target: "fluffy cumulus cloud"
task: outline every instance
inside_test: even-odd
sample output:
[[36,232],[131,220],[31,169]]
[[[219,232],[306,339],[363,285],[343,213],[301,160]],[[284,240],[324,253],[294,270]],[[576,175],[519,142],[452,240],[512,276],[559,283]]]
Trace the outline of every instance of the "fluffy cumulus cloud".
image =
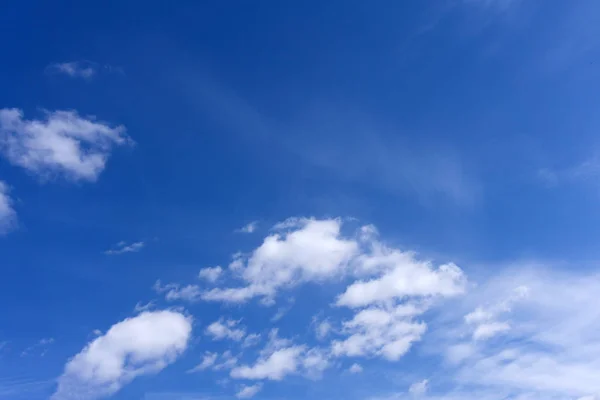
[[[354,316],[342,322],[335,328],[329,319],[313,320],[316,337],[323,342],[333,336],[330,343],[330,354],[321,358],[326,361],[329,356],[378,357],[394,361],[406,354],[414,343],[420,341],[427,329],[426,323],[419,319],[438,299],[456,296],[465,293],[466,277],[459,267],[450,263],[437,266],[427,260],[419,260],[414,253],[402,251],[384,244],[373,226],[363,226],[345,233],[343,219],[329,219],[293,218],[277,224],[261,245],[247,255],[237,253],[229,267],[230,273],[245,284],[237,287],[216,287],[203,292],[198,286],[181,287],[175,283],[159,288],[168,300],[179,299],[220,301],[241,303],[258,296],[266,304],[274,302],[279,292],[305,282],[327,283],[351,279],[350,283],[334,302],[337,307],[350,309]],[[296,371],[307,355],[308,348],[301,346],[287,346],[260,358],[254,366],[241,366],[231,371],[234,377],[279,379],[282,375],[270,372],[274,369],[284,375]],[[234,327],[235,321],[220,320],[207,327],[207,333],[217,339],[243,340],[245,332]],[[182,292],[190,292],[184,297]]]
[[96,338],[66,364],[63,375],[58,379],[58,387],[51,400],[89,400],[112,395],[135,378],[142,375],[156,373],[175,361],[181,353],[186,350],[192,329],[191,319],[180,313],[169,311],[144,312],[143,313],[115,324],[103,335]]
[[[227,302],[243,302],[257,295],[268,303],[274,302],[277,292],[303,282],[324,282],[350,278],[354,279],[337,298],[335,305],[353,310],[354,317],[342,323],[337,337],[331,343],[332,354],[337,356],[366,357],[379,357],[391,360],[397,360],[409,351],[412,345],[421,339],[427,328],[426,323],[417,319],[438,299],[464,294],[467,281],[464,273],[459,267],[451,263],[436,266],[429,261],[417,259],[414,253],[402,251],[384,244],[373,226],[363,226],[347,234],[343,233],[343,219],[320,220],[305,218],[289,219],[275,226],[274,233],[266,237],[262,244],[246,257],[237,255],[229,268],[247,285],[235,288],[214,288],[200,295],[207,300],[221,300]],[[324,340],[333,329],[329,319],[315,324],[317,339]],[[294,352],[290,351],[281,354],[292,360]]]
[[7,184],[1,181],[0,182],[0,235],[7,233],[11,228],[13,228],[16,222],[16,213],[13,207],[13,201],[9,195],[9,189]]
[[74,111],[62,111],[46,112],[43,119],[25,119],[22,110],[14,109],[0,109],[0,150],[9,162],[25,169],[45,179],[55,176],[62,176],[71,180],[95,181],[104,169],[112,148],[133,143],[127,135],[124,126],[113,126],[97,120],[93,117],[82,117]]
[[348,287],[344,293],[337,299],[337,304],[352,307],[360,307],[375,304],[384,304],[391,300],[412,297],[432,296],[436,295],[449,296],[460,294],[464,291],[464,276],[462,270],[453,264],[442,265],[437,269],[433,269],[429,263],[424,263],[413,260],[405,260],[406,256],[398,252],[399,260],[394,260],[394,254],[390,255],[391,260],[382,260],[380,265],[384,265],[389,261],[390,269],[380,276],[371,280],[356,282]]
[[[451,263],[436,264],[385,243],[372,225],[349,230],[344,219],[289,219],[275,226],[258,247],[246,254],[236,253],[228,269],[220,269],[215,280],[208,271],[201,277],[211,283],[209,289],[193,284],[156,284],[154,289],[170,301],[194,301],[205,300],[243,303],[257,297],[262,303],[277,302],[281,293],[303,283],[331,283],[329,307],[317,304],[316,316],[306,322],[303,333],[293,332],[286,338],[280,336],[277,328],[271,330],[260,348],[261,334],[248,334],[240,319],[224,316],[202,327],[204,334],[215,341],[228,340],[227,351],[204,350],[198,364],[187,372],[211,372],[233,380],[237,398],[252,398],[271,381],[281,381],[293,376],[314,379],[321,378],[326,370],[343,366],[345,375],[359,374],[374,364],[391,366],[410,352],[416,363],[425,354],[427,359],[415,373],[433,377],[408,384],[401,392],[374,396],[378,399],[403,399],[424,398],[442,400],[477,398],[488,400],[595,400],[599,394],[600,342],[596,334],[600,327],[600,310],[593,305],[600,290],[600,276],[558,272],[536,266],[510,269],[469,285],[462,269]],[[113,393],[139,375],[158,371],[171,362],[186,348],[191,328],[189,319],[173,311],[146,312],[117,324],[93,341],[67,364],[54,399],[92,398]],[[265,310],[266,319],[273,311]],[[290,302],[279,303],[280,309]]]
[[323,220],[301,219],[280,227],[276,232],[266,237],[262,244],[248,256],[238,256],[230,266],[231,270],[238,273],[246,285],[238,288],[216,288],[204,293],[203,298],[207,300],[231,302],[244,302],[254,297],[261,297],[268,302],[272,301],[278,289],[293,286],[305,281],[323,281],[340,273],[358,250],[356,242],[342,237],[340,232],[341,220]]
[[412,254],[388,247],[378,241],[376,230],[370,226],[361,227],[354,235],[342,235],[342,219],[331,219],[321,220],[302,218],[289,220],[275,226],[275,233],[266,237],[261,245],[246,257],[238,254],[230,265],[232,272],[236,273],[247,285],[234,288],[215,288],[203,294],[204,300],[232,302],[244,302],[254,297],[262,297],[266,303],[272,302],[278,290],[296,285],[302,282],[322,282],[343,276],[372,277],[368,280],[355,282],[338,298],[338,304],[351,307],[360,307],[392,300],[418,296],[452,296],[463,292],[466,280],[460,268],[453,264],[445,264],[435,269],[429,262],[416,260]]

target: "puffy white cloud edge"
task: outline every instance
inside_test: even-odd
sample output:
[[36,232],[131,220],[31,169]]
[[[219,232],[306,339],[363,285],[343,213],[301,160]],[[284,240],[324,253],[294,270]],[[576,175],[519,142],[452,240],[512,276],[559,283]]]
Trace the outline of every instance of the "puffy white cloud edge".
[[82,117],[75,111],[46,111],[43,119],[25,119],[23,111],[15,108],[0,109],[0,151],[11,164],[21,167],[45,179],[60,176],[73,181],[95,181],[104,169],[113,147],[133,144],[123,126],[113,126],[97,120],[93,116]]
[[187,348],[192,329],[192,318],[173,311],[155,311],[153,312],[144,312],[134,317],[126,319],[113,325],[105,334],[96,338],[66,364],[63,375],[58,378],[58,387],[51,400],[91,400],[111,395],[115,393],[138,376],[157,373],[176,360]]

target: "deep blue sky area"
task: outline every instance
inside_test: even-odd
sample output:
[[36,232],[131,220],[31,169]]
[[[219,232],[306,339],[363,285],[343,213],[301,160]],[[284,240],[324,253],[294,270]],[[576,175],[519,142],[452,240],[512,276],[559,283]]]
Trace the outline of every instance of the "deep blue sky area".
[[[582,360],[574,344],[547,332],[570,324],[563,320],[551,323],[548,315],[581,315],[544,297],[554,291],[584,304],[595,289],[600,219],[600,4],[593,0],[271,1],[6,1],[0,11],[0,239],[0,399],[92,400],[102,398],[153,400],[202,400],[232,398],[397,400],[418,398],[600,400],[600,386],[583,378],[558,384],[549,370],[526,370],[530,357],[544,360],[563,377],[597,371],[595,361]],[[374,299],[365,288],[358,305],[343,302],[357,284],[382,280]],[[354,324],[362,311],[375,309],[388,315],[376,328]],[[501,354],[516,362],[512,369],[483,370]],[[421,311],[397,321],[400,305],[417,305]],[[568,325],[592,329],[599,319],[596,314]],[[598,345],[582,333],[577,347]],[[243,344],[253,332],[262,336],[255,345]],[[455,262],[461,277],[440,266]],[[392,351],[401,343],[409,343],[400,358]],[[244,288],[236,301],[226,288]],[[399,340],[397,323],[411,328]],[[567,353],[535,353],[558,347]],[[265,373],[275,365],[283,375]],[[220,334],[208,327],[219,321]],[[206,365],[189,373],[204,358]]]

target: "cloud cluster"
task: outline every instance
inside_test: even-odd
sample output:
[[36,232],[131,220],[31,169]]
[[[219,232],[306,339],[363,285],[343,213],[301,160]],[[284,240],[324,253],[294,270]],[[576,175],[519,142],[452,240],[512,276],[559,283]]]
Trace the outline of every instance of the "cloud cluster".
[[303,282],[322,282],[346,276],[371,277],[371,280],[354,282],[338,299],[337,304],[355,308],[377,303],[381,304],[396,299],[419,296],[450,296],[462,293],[466,281],[461,269],[452,264],[443,265],[436,269],[430,263],[416,260],[413,254],[390,248],[379,242],[374,227],[364,226],[353,236],[342,235],[342,219],[326,219],[322,220],[303,218],[288,220],[276,226],[274,233],[266,237],[261,245],[247,256],[237,254],[229,268],[245,282],[245,286],[230,288],[215,288],[202,294],[204,300],[238,303],[246,302],[254,297],[261,297],[264,302],[271,303],[279,290],[291,287]]
[[112,326],[104,335],[97,337],[67,363],[63,374],[58,380],[58,387],[51,400],[90,400],[113,394],[138,376],[155,373],[160,371],[175,360],[187,348],[192,328],[191,319],[179,313],[171,311],[143,312],[132,318],[126,319]]
[[[169,298],[232,302],[243,303],[255,297],[266,303],[274,302],[280,292],[306,282],[344,284],[338,295],[332,297],[332,313],[313,318],[312,324],[319,347],[278,337],[277,330],[272,331],[264,347],[251,362],[228,351],[221,355],[206,353],[202,361],[194,370],[228,370],[230,378],[251,381],[279,381],[294,375],[317,377],[330,366],[343,364],[340,357],[399,360],[418,342],[425,340],[428,351],[446,359],[444,374],[430,371],[433,378],[416,382],[401,393],[381,398],[406,399],[417,397],[452,400],[461,398],[555,400],[594,399],[600,392],[597,373],[600,368],[600,341],[595,334],[600,327],[600,310],[592,306],[600,289],[600,276],[562,273],[537,267],[519,269],[491,277],[477,285],[468,285],[462,269],[451,263],[438,265],[418,258],[415,254],[391,247],[380,240],[375,228],[368,225],[349,232],[341,219],[309,219],[299,218],[279,223],[257,248],[247,254],[236,254],[225,272],[241,284],[203,290],[197,286],[166,285],[160,289]],[[249,337],[237,321],[223,317],[207,327],[206,332],[216,339],[229,339],[239,342],[242,349]],[[252,395],[257,385],[238,388],[239,397]],[[346,370],[356,375],[364,368],[353,360]],[[454,298],[449,309],[439,300]],[[448,388],[445,392],[435,391],[439,387]],[[192,295],[182,296],[188,290]]]
[[25,120],[22,111],[14,108],[10,109],[0,109],[0,150],[10,163],[23,168],[45,179],[58,175],[74,181],[95,181],[103,170],[113,147],[126,145],[134,143],[127,135],[123,126],[111,126],[92,117],[81,117],[74,111],[62,111],[46,112],[44,119]]
[[[418,260],[413,253],[389,247],[380,241],[376,229],[372,226],[364,226],[350,234],[343,234],[343,219],[325,219],[293,218],[276,225],[273,233],[266,237],[261,245],[247,256],[237,254],[229,267],[230,272],[245,282],[245,286],[226,288],[217,287],[199,294],[204,300],[240,303],[259,296],[266,303],[273,303],[278,291],[306,282],[324,282],[348,278],[355,279],[336,300],[336,306],[353,309],[356,313],[351,320],[343,322],[340,332],[344,337],[332,341],[332,354],[339,356],[376,356],[396,361],[408,351],[413,343],[420,340],[426,329],[426,324],[415,319],[427,310],[433,299],[459,295],[465,291],[466,278],[462,270],[454,264],[444,264],[437,267],[428,261]],[[264,359],[259,366],[286,356],[291,360],[295,360],[301,349],[292,348],[275,356],[274,360]],[[317,325],[316,336],[322,340],[332,331],[331,323],[326,320]]]

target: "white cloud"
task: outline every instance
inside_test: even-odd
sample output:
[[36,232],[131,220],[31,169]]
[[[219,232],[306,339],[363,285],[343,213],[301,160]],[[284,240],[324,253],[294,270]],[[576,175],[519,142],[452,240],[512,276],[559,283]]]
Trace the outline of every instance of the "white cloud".
[[332,345],[332,353],[337,356],[344,355],[354,357],[362,356],[366,357],[379,356],[392,361],[397,360],[406,353],[414,342],[420,340],[426,329],[426,323],[413,321],[413,317],[423,311],[410,305],[400,305],[393,308],[382,308],[372,307],[359,312],[350,320],[343,323],[343,332],[348,336],[343,340],[333,340]]
[[219,278],[223,272],[223,269],[219,266],[215,267],[204,268],[199,272],[198,277],[212,283],[215,283]]
[[318,378],[321,374],[329,365],[329,356],[327,352],[322,349],[314,348],[309,348],[303,345],[294,345],[291,340],[278,337],[278,329],[273,329],[269,334],[269,340],[265,347],[260,351],[257,361],[252,365],[243,365],[236,367],[231,370],[230,376],[236,379],[259,380],[269,380],[278,381],[291,374],[303,373],[310,378]]
[[510,325],[505,322],[490,322],[486,323],[482,323],[476,327],[473,333],[473,339],[478,340],[483,340],[488,339],[499,334],[510,330]]
[[271,322],[276,322],[282,319],[292,308],[295,302],[295,299],[291,298],[290,298],[287,305],[279,307],[276,312],[271,319]]
[[252,366],[245,365],[234,368],[231,372],[231,377],[238,379],[259,380],[266,379],[278,381],[284,378],[285,376],[296,372],[300,362],[300,358],[304,350],[303,346],[292,346],[274,351],[266,357],[260,359]]
[[151,309],[155,308],[156,304],[155,301],[150,301],[146,303],[145,304],[141,302],[136,303],[135,308],[134,306],[134,311],[138,313],[151,310]]
[[262,388],[262,384],[258,383],[259,384],[251,385],[243,385],[241,389],[237,392],[236,397],[241,399],[245,399],[254,397]]
[[[247,284],[236,288],[214,288],[201,294],[202,299],[232,302],[243,302],[253,297],[262,297],[263,302],[272,303],[278,291],[305,282],[324,282],[351,277],[356,278],[336,300],[336,305],[351,308],[355,313],[353,318],[343,323],[343,327],[339,334],[346,337],[335,339],[331,344],[332,354],[338,356],[365,357],[381,357],[395,361],[409,351],[413,343],[420,340],[427,328],[426,322],[414,320],[426,311],[439,299],[463,294],[468,280],[462,270],[451,262],[437,267],[431,262],[417,259],[415,254],[390,247],[380,241],[375,227],[369,225],[360,227],[351,235],[343,235],[342,230],[342,219],[325,219],[291,218],[275,226],[273,233],[266,237],[262,244],[249,255],[235,254],[229,269]],[[327,319],[315,326],[317,339],[323,340],[332,330],[331,323]],[[490,334],[490,330],[500,327],[482,327],[481,335]],[[262,358],[258,365],[266,363],[268,359]]]
[[126,253],[139,252],[144,248],[145,244],[143,241],[136,242],[129,244],[121,240],[113,249],[106,250],[104,253],[108,255],[117,255]]
[[502,314],[510,312],[513,304],[527,296],[528,292],[528,288],[524,286],[520,286],[514,290],[510,296],[495,304],[489,307],[478,307],[472,312],[468,314],[464,317],[466,323],[474,327],[472,335],[474,340],[485,340],[510,330],[510,324],[505,321],[497,321],[497,318]]
[[178,284],[171,283],[163,286],[159,279],[152,288],[159,294],[165,293],[165,299],[168,301],[176,301],[180,300],[190,302],[194,302],[200,300],[201,295],[201,291],[199,286],[195,285],[187,285],[182,287]]
[[429,383],[427,379],[424,379],[424,380],[414,383],[409,387],[409,393],[414,396],[418,397],[423,396],[425,395],[428,389],[428,385]]
[[213,353],[207,352],[203,357],[202,362],[193,368],[188,371],[188,373],[203,371],[213,366],[215,363],[217,359],[218,355],[217,353]]
[[258,221],[254,221],[252,222],[251,222],[241,228],[238,229],[234,232],[241,233],[254,233],[258,226]]
[[132,144],[132,140],[127,135],[123,126],[111,126],[92,117],[81,117],[74,111],[62,111],[46,112],[45,119],[33,120],[25,120],[20,109],[0,109],[0,150],[11,164],[21,167],[45,179],[59,175],[71,180],[95,181],[104,169],[112,148],[116,146]]
[[215,365],[213,369],[218,371],[219,370],[230,370],[237,365],[239,360],[238,357],[234,356],[230,350],[227,350],[221,355],[219,363]]
[[341,220],[325,220],[302,219],[295,224],[293,230],[276,232],[266,237],[262,245],[257,248],[248,258],[237,259],[236,269],[241,270],[241,278],[246,282],[247,286],[236,288],[216,288],[204,293],[203,298],[210,301],[244,302],[254,297],[264,297],[267,301],[272,300],[279,288],[293,286],[304,281],[320,281],[338,275],[358,250],[356,242],[342,238],[340,234]]
[[229,268],[238,273],[247,285],[235,288],[214,288],[202,294],[203,299],[211,301],[244,302],[254,297],[262,297],[266,303],[272,303],[278,290],[308,281],[321,282],[347,275],[373,278],[365,281],[360,280],[349,286],[336,302],[339,306],[360,307],[398,300],[409,297],[453,296],[464,292],[466,279],[461,269],[450,263],[435,268],[430,262],[416,260],[414,254],[387,247],[378,240],[375,228],[371,226],[363,226],[354,236],[346,237],[341,233],[342,219],[329,219],[321,220],[302,218],[293,218],[276,225],[274,233],[266,237],[263,243],[248,256],[237,255]]
[[[458,385],[476,385],[487,390],[505,394],[503,398],[571,400],[600,393],[600,382],[597,378],[597,372],[600,368],[600,340],[597,335],[600,325],[600,308],[588,306],[595,303],[600,287],[600,275],[573,272],[562,272],[537,267],[531,268],[522,266],[518,269],[510,269],[478,287],[465,301],[481,304],[483,299],[489,306],[477,308],[462,321],[469,327],[476,322],[488,323],[509,310],[511,318],[510,330],[504,330],[502,341],[473,341],[465,343],[461,335],[448,345],[456,355],[457,369],[451,378]],[[453,332],[446,327],[445,332]]]
[[170,311],[144,312],[136,317],[126,319],[112,326],[103,336],[97,337],[67,363],[63,374],[58,380],[58,387],[51,400],[89,400],[112,395],[138,376],[155,373],[160,371],[175,360],[187,347],[192,328],[191,319],[179,313]]
[[337,299],[337,304],[350,307],[361,307],[373,304],[382,304],[394,299],[400,299],[408,297],[439,296],[451,296],[462,294],[465,289],[466,279],[461,269],[453,264],[445,264],[434,270],[429,262],[419,262],[396,250],[382,248],[381,253],[374,255],[366,261],[372,262],[379,267],[387,266],[387,271],[379,277],[366,281],[359,281],[349,286],[343,294]]
[[316,348],[312,348],[305,352],[302,359],[302,366],[304,369],[306,376],[313,379],[320,378],[322,373],[330,366],[330,356],[328,352],[322,349]]
[[315,327],[315,334],[318,340],[323,340],[329,335],[332,330],[332,326],[330,322],[327,320],[326,320],[319,322]]
[[241,341],[245,337],[246,333],[245,329],[241,328],[237,328],[239,321],[228,319],[230,320],[226,320],[222,318],[212,323],[206,328],[205,333],[206,335],[211,336],[214,340],[218,340],[229,339],[235,341]]
[[241,347],[246,348],[251,347],[256,345],[260,342],[261,336],[262,335],[254,333],[252,334],[248,334],[244,340]]
[[75,61],[71,62],[67,62],[59,63],[52,64],[46,68],[46,71],[52,73],[58,73],[66,75],[71,77],[89,79],[93,77],[97,72],[98,66],[94,63],[86,61]]
[[348,371],[353,374],[363,373],[363,368],[360,364],[354,363],[349,369]]
[[471,343],[460,343],[458,344],[453,344],[449,346],[445,350],[444,355],[446,359],[450,364],[454,365],[459,364],[473,356],[477,351],[476,346]]
[[9,195],[9,189],[5,182],[0,181],[0,235],[6,233],[15,226],[17,220],[16,217],[16,213],[13,207],[13,201]]

